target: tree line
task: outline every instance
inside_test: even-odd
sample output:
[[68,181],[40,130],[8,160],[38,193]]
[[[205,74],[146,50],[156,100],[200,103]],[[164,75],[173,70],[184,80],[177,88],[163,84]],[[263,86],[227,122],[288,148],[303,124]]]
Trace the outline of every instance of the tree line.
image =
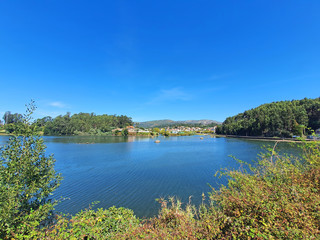
[[[80,113],[71,115],[69,112],[64,115],[60,115],[54,118],[47,116],[43,118],[35,120],[32,125],[40,131],[45,135],[77,135],[86,134],[95,135],[106,134],[110,134],[112,130],[118,128],[123,128],[132,125],[133,123],[131,118],[125,115],[109,115],[105,114],[101,115],[97,115],[93,113]],[[4,127],[8,133],[18,132],[21,127],[22,123],[22,115],[17,113],[6,112],[3,117],[5,123]]]
[[305,134],[307,129],[315,130],[320,128],[320,98],[312,99],[305,98],[301,100],[282,101],[265,104],[253,109],[244,112],[228,118],[224,121],[222,125],[218,126],[216,132],[220,134],[248,136],[262,136],[271,137],[275,136],[282,137],[291,137],[295,135],[301,136]]

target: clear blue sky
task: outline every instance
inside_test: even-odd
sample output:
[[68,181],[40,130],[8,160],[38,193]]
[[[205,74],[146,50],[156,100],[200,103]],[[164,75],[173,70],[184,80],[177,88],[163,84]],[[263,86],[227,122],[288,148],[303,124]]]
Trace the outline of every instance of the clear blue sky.
[[224,1],[218,0],[200,1],[149,1],[84,1],[50,0],[24,1],[0,1],[0,109],[1,119],[4,111],[24,112],[24,104],[34,99],[38,107],[35,117],[54,116],[67,113],[92,112],[99,114],[124,114],[132,117],[134,121],[142,121],[160,119],[184,120],[189,119],[210,119],[222,121],[227,117],[267,102],[320,97],[320,1],[238,1]]

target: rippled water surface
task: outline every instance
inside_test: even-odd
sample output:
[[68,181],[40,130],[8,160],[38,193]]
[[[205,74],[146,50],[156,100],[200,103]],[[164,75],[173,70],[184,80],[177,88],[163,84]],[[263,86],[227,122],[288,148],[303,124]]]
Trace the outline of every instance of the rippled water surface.
[[[160,205],[154,200],[160,197],[177,196],[184,202],[188,202],[188,198],[192,195],[192,203],[197,204],[201,201],[201,194],[209,192],[210,188],[209,183],[213,187],[217,187],[226,180],[213,177],[217,170],[227,167],[232,168],[238,168],[239,164],[228,155],[232,155],[247,162],[255,160],[263,145],[274,144],[270,142],[225,138],[213,138],[205,135],[202,141],[199,136],[189,136],[185,137],[159,137],[160,143],[154,143],[156,138],[128,137],[44,137],[47,148],[47,153],[54,153],[56,160],[56,170],[61,173],[64,179],[54,195],[57,198],[61,197],[65,198],[56,208],[56,210],[73,214],[87,207],[94,201],[100,201],[96,206],[106,208],[114,205],[132,208],[138,217],[147,217],[157,214]],[[292,149],[288,144],[280,143],[279,148],[286,151]],[[0,137],[1,145],[5,143],[8,137]]]

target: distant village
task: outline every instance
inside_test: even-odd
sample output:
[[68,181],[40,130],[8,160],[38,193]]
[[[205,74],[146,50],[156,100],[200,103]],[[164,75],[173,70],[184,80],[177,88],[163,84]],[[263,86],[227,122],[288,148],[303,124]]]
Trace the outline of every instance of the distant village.
[[195,127],[183,126],[171,127],[169,126],[160,128],[154,127],[156,128],[145,128],[132,126],[128,126],[125,128],[118,128],[113,130],[114,133],[119,133],[127,129],[128,133],[128,135],[151,135],[160,134],[167,135],[165,134],[174,135],[188,135],[205,133],[209,133],[214,134],[216,131],[216,127],[218,126],[210,127]]
[[[168,136],[182,136],[200,134],[215,134],[217,126],[211,127],[197,127],[181,126],[177,126],[173,127],[173,126],[162,127],[147,128],[131,126],[127,126],[126,128],[117,128],[112,130],[113,134],[116,135],[124,135],[123,132],[127,130],[127,135],[136,136],[153,136],[161,134],[161,135]],[[304,136],[308,139],[320,140],[320,129],[317,129],[314,135],[312,135]],[[293,138],[296,138],[300,136],[298,136],[293,136]]]

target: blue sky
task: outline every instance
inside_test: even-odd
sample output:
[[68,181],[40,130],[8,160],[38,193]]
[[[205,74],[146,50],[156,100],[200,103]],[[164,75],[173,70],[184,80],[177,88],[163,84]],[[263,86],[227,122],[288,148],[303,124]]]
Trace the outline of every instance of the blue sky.
[[5,111],[24,112],[24,105],[34,98],[38,108],[35,117],[54,116],[67,113],[92,112],[99,114],[124,114],[132,117],[134,121],[142,121],[160,119],[184,120],[191,119],[210,119],[222,121],[227,117],[268,102],[320,97],[320,1],[224,1],[218,0],[200,1],[83,1],[49,0],[27,1],[0,1],[0,8],[0,111],[1,117]]

